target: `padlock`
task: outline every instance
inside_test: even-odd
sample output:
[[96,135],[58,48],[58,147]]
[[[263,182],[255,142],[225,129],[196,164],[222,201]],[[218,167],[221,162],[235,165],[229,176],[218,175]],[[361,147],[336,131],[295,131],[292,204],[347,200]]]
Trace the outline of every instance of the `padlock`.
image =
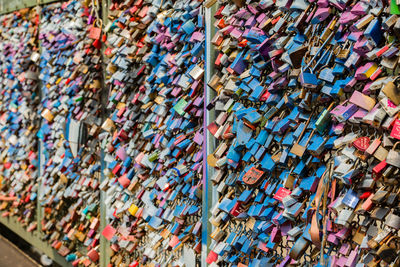
[[300,81],[302,85],[303,86],[307,88],[316,88],[318,84],[318,80],[317,76],[307,69],[303,70],[303,67],[302,70],[300,74]]
[[377,251],[377,255],[386,262],[389,263],[393,262],[396,258],[397,256],[396,249],[389,246],[391,242],[392,242],[400,238],[397,236],[391,236],[386,242],[381,245]]
[[396,151],[397,146],[400,142],[397,142],[393,147],[388,153],[385,161],[386,161],[387,164],[394,166],[398,168],[400,168],[400,153]]
[[388,226],[397,230],[400,229],[400,216],[397,215],[393,213],[393,211],[389,213],[385,221],[385,224]]
[[307,249],[310,243],[310,242],[302,237],[299,237],[291,249],[289,254],[292,259],[297,260],[298,260]]

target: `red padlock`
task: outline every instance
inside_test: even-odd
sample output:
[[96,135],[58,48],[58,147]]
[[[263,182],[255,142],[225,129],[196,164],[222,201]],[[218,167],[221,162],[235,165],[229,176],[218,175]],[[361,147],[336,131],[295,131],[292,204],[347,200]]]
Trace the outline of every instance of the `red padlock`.
[[218,254],[211,250],[210,251],[206,259],[207,264],[210,264],[214,262],[218,259]]
[[92,44],[96,49],[101,49],[102,44],[100,40],[101,39],[95,39]]
[[368,137],[361,137],[357,139],[353,142],[353,145],[354,147],[362,152],[365,152],[369,146],[370,144],[370,138]]
[[386,167],[387,165],[386,160],[384,160],[382,161],[373,168],[372,173],[372,178],[375,180],[379,179],[381,176],[383,171]]
[[241,206],[239,202],[236,202],[233,208],[231,209],[230,214],[236,217],[237,216],[240,214],[240,210]]
[[400,120],[398,119],[394,122],[392,130],[390,134],[391,137],[395,138],[400,140]]

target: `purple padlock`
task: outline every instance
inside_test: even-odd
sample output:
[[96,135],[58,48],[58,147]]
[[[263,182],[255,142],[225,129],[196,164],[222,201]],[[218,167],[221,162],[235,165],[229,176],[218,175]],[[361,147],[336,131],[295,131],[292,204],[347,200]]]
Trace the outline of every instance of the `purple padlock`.
[[87,23],[88,25],[92,25],[95,19],[95,17],[90,14],[88,18]]

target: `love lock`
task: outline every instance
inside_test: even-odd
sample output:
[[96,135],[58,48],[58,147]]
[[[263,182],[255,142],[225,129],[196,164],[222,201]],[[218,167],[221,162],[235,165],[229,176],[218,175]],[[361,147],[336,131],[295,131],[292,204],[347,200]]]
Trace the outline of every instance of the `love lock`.
[[398,243],[400,238],[400,237],[396,236],[391,236],[386,242],[381,245],[377,251],[377,256],[381,258],[384,262],[388,263],[392,263],[398,256],[397,252],[400,248]]
[[309,68],[305,69],[302,68],[301,70],[300,77],[300,81],[302,86],[308,88],[315,88],[318,86],[319,82],[319,81],[316,75],[312,73],[310,69]]
[[400,152],[396,151],[396,149],[398,145],[400,142],[397,142],[389,152],[387,155],[386,159],[386,163],[396,167],[399,168],[400,168]]

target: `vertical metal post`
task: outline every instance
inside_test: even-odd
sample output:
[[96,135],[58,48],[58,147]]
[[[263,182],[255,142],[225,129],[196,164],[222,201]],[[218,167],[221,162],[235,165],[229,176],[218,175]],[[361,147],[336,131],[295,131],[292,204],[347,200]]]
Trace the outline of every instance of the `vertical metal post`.
[[[39,236],[41,236],[41,229],[42,231],[41,222],[43,214],[41,205],[42,193],[41,191],[42,187],[42,176],[44,168],[45,159],[43,151],[44,151],[44,148],[42,140],[38,139],[38,181],[37,202],[36,211],[37,227],[37,231]],[[41,9],[42,10],[41,6],[38,4],[36,8],[36,10],[38,13],[39,17],[38,30],[37,34],[40,35],[39,34],[42,15]],[[37,82],[38,84],[38,90],[40,100],[41,102],[42,96],[41,81],[39,78]],[[39,35],[38,38],[38,42],[39,54],[42,54],[41,40],[39,40]],[[39,130],[41,126],[41,120],[39,120]],[[40,67],[38,66],[39,71],[40,71]],[[39,66],[40,64],[40,58],[39,60]]]
[[[106,267],[110,261],[109,244],[108,240],[102,235],[100,235],[100,261],[99,263],[101,267]],[[106,218],[106,214],[107,208],[105,205],[105,192],[101,190],[100,193],[100,232],[105,227],[107,223]],[[104,175],[105,164],[104,157],[104,152],[102,148],[101,151],[101,182],[105,180],[103,179],[107,179]]]
[[[104,43],[101,50],[101,54],[103,66],[102,71],[103,71],[102,86],[101,99],[102,113],[102,118],[104,121],[107,115],[106,109],[107,105],[108,93],[106,90],[105,80],[106,78],[106,65],[104,59],[105,45]],[[102,235],[100,235],[100,267],[105,267],[109,264],[110,260],[110,245],[108,240]],[[106,216],[107,212],[107,208],[105,202],[106,197],[105,192],[101,190],[100,193],[100,231],[106,227],[107,223],[107,218]],[[108,25],[108,10],[112,0],[102,0],[101,13],[102,15],[103,25]],[[100,183],[104,181],[104,179],[109,179],[104,175],[104,171],[106,167],[106,162],[104,161],[105,155],[104,151],[101,147],[101,179]]]
[[214,168],[209,166],[207,163],[207,156],[215,151],[215,139],[207,130],[207,126],[211,121],[215,120],[215,111],[208,111],[206,107],[215,96],[215,92],[207,85],[213,75],[215,56],[215,51],[213,45],[211,44],[211,40],[215,33],[215,29],[214,24],[215,20],[213,15],[216,10],[216,5],[214,5],[209,8],[205,8],[205,65],[204,88],[204,106],[203,129],[204,133],[203,152],[203,184],[202,207],[202,245],[201,266],[207,266],[206,259],[209,252],[210,242],[211,244],[210,233],[213,227],[209,222],[210,210],[214,203],[216,190],[211,186],[210,178],[214,172]]
[[43,216],[43,209],[41,205],[41,201],[43,197],[42,194],[43,192],[41,191],[42,187],[42,176],[44,168],[45,159],[43,151],[45,149],[41,140],[39,140],[38,148],[38,169],[39,167],[38,174],[38,183],[37,202],[36,211],[37,227],[37,231],[40,238],[41,236],[41,229],[42,231],[41,223]]

